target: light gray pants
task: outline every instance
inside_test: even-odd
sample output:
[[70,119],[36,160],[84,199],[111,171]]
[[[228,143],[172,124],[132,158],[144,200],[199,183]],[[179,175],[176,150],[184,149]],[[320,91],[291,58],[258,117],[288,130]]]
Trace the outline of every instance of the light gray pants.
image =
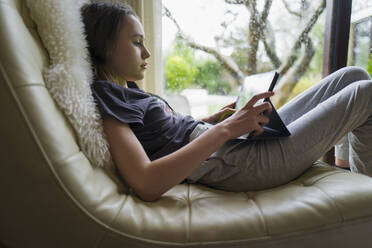
[[350,162],[352,171],[372,176],[372,81],[366,71],[357,67],[346,67],[328,76],[316,85],[307,90],[278,110],[279,114],[291,133],[290,137],[271,140],[263,140],[255,141],[236,139],[227,142],[196,169],[192,173],[187,179],[187,182],[204,184],[214,188],[231,191],[239,191],[260,190],[284,184],[298,177],[345,135],[350,132],[349,137],[351,158]]

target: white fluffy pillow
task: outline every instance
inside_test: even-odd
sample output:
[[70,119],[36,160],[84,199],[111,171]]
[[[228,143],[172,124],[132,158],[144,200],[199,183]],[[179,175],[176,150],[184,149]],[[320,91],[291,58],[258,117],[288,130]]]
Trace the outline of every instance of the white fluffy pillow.
[[44,76],[48,90],[58,105],[62,110],[74,128],[77,134],[80,147],[83,152],[93,165],[109,168],[112,168],[112,160],[109,153],[107,140],[105,138],[99,113],[94,103],[91,93],[90,85],[92,78],[92,74],[87,47],[87,43],[84,36],[84,27],[80,13],[80,7],[88,0],[82,0],[78,1],[74,0],[27,0],[27,4],[30,10],[31,17],[35,22],[42,41],[50,56],[50,66],[44,72]]

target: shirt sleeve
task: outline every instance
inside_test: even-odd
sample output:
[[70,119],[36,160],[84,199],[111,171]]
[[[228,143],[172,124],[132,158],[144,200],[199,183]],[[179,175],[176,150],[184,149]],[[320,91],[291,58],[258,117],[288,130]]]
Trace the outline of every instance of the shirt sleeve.
[[137,104],[136,101],[135,94],[129,92],[125,92],[126,88],[118,86],[113,85],[108,82],[97,82],[92,84],[92,94],[96,104],[102,117],[109,116],[113,117],[123,123],[128,124],[138,124],[143,126],[143,121],[144,113],[143,104]]

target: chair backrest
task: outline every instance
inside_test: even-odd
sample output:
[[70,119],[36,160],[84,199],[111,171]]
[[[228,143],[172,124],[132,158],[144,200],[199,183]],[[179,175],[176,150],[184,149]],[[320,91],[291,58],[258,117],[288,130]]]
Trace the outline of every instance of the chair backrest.
[[79,148],[73,129],[54,102],[45,86],[42,72],[48,65],[48,55],[38,35],[36,26],[30,17],[25,0],[0,0],[0,107],[0,163],[2,170],[0,174],[0,241],[11,247],[29,247],[30,242],[35,247],[64,247],[70,247],[73,238],[75,247],[93,247],[103,234],[102,223],[110,223],[116,215],[127,195],[118,193],[126,191],[124,187],[115,177],[100,169],[93,168]]
[[164,96],[165,99],[176,112],[186,115],[190,115],[191,113],[190,103],[186,97],[182,95],[169,94]]

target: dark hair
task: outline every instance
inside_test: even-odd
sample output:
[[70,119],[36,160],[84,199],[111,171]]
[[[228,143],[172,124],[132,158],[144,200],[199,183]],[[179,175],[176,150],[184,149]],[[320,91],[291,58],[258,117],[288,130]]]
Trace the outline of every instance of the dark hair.
[[81,10],[82,18],[85,28],[85,33],[88,44],[88,48],[93,66],[95,79],[101,79],[115,81],[111,72],[107,71],[105,67],[107,60],[107,56],[110,50],[117,40],[121,25],[125,17],[129,15],[137,16],[130,6],[123,4],[115,4],[104,2],[98,2],[87,4],[82,6]]

